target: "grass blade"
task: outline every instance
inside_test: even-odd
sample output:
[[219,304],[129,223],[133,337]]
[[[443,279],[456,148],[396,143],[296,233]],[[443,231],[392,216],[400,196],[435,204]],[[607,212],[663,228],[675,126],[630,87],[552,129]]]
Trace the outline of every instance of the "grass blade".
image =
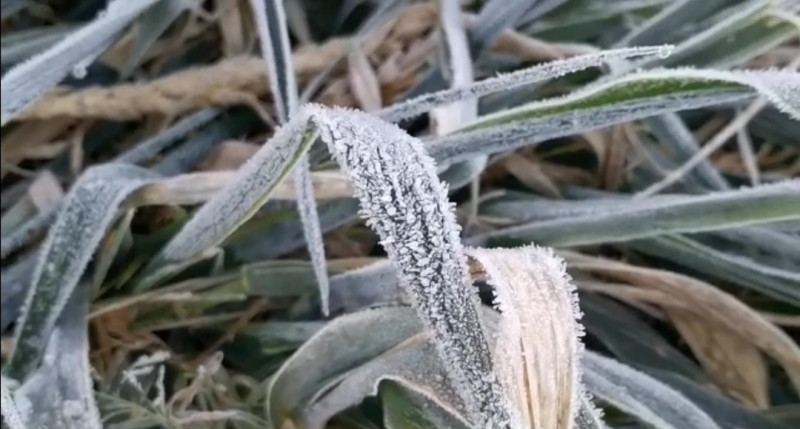
[[800,274],[791,271],[762,264],[747,257],[720,251],[688,237],[668,235],[645,240],[629,242],[628,246],[639,252],[677,263],[738,286],[755,291],[796,306],[800,306]]
[[71,297],[59,319],[48,342],[43,358],[42,366],[35,370],[15,393],[18,404],[23,404],[26,411],[28,427],[33,428],[96,429],[102,429],[100,414],[95,401],[89,359],[89,345],[87,321],[89,294],[89,284],[82,284]]
[[494,231],[469,239],[469,243],[484,244],[494,239],[507,239],[538,242],[550,245],[567,246],[617,242],[676,233],[692,233],[741,227],[772,222],[800,219],[800,180],[733,191],[724,191],[702,196],[692,197],[636,207],[635,200],[628,200],[629,206],[619,210],[536,222]]
[[588,388],[593,395],[636,417],[657,429],[680,429],[684,428],[705,429],[720,429],[718,425],[704,412],[696,406],[683,395],[649,376],[616,361],[588,351],[583,358],[585,380]]
[[569,429],[576,418],[579,405],[585,394],[581,381],[580,361],[583,348],[580,338],[583,334],[583,328],[578,321],[581,315],[575,287],[566,272],[564,261],[554,255],[551,249],[529,246],[516,249],[469,249],[468,254],[480,264],[494,290],[497,308],[501,314],[496,333],[494,355],[496,369],[501,381],[522,417],[524,428],[537,428]]
[[123,163],[138,164],[147,160],[168,148],[177,141],[184,137],[192,131],[206,124],[219,116],[222,112],[216,109],[211,108],[202,110],[186,117],[178,121],[162,132],[154,136],[137,143],[129,150],[118,156],[114,161]]
[[[301,412],[309,405],[308,401],[327,383],[344,373],[366,362],[392,348],[420,331],[422,327],[411,309],[403,307],[372,309],[340,317],[332,321],[310,339],[287,360],[271,379],[267,391],[266,407],[268,417],[274,427],[282,427],[286,419]],[[325,356],[331,364],[321,365],[314,364],[321,356]],[[353,339],[346,344],[341,341],[341,334]],[[376,326],[386,327],[378,332]]]
[[492,369],[491,357],[477,311],[477,297],[470,289],[470,281],[458,234],[459,228],[444,188],[437,176],[433,161],[425,154],[421,143],[396,127],[372,116],[362,113],[311,107],[310,113],[320,128],[321,136],[352,182],[355,195],[361,201],[362,215],[368,219],[368,225],[377,232],[402,281],[406,284],[421,318],[432,332],[440,354],[462,398],[466,401],[470,419],[481,427],[490,424],[500,427],[512,427],[511,410]]
[[384,412],[384,423],[387,429],[401,429],[409,427],[450,429],[469,429],[468,424],[456,415],[448,412],[442,405],[442,401],[426,389],[409,382],[399,379],[394,380],[390,379],[381,382],[378,388]]
[[699,4],[693,0],[678,0],[671,3],[641,25],[635,28],[619,41],[615,45],[622,46],[663,43],[669,40],[668,36],[672,34],[685,23],[698,18],[702,18],[721,6],[731,3],[731,0],[709,0]]
[[[298,92],[292,60],[288,31],[286,24],[287,20],[282,1],[272,0],[252,0],[251,4],[255,13],[257,26],[261,43],[262,53],[266,58],[271,89],[276,98],[276,102],[281,123],[287,123],[296,112],[298,107]],[[309,254],[314,267],[320,290],[323,315],[329,315],[329,281],[327,273],[324,245],[316,202],[314,195],[308,156],[304,152],[293,169],[293,176],[298,195],[297,203]],[[267,10],[259,4],[264,3]]]
[[28,292],[23,312],[15,333],[15,347],[6,369],[8,375],[17,380],[25,380],[36,368],[44,352],[45,346],[59,316],[67,303],[107,228],[111,225],[120,207],[129,195],[143,185],[156,178],[154,174],[140,168],[121,164],[106,164],[87,170],[69,192],[55,222],[49,232],[48,237],[39,253],[39,260],[32,277],[32,286]]
[[140,63],[146,52],[180,15],[185,10],[190,6],[190,2],[195,0],[159,0],[154,6],[142,14],[136,38],[121,73],[123,79],[127,78]]
[[2,398],[2,418],[3,426],[9,429],[26,429],[26,427],[22,412],[17,405],[11,390],[11,385],[17,383],[13,380],[9,379],[3,374],[0,384],[0,398]]
[[453,135],[430,141],[429,152],[438,162],[455,162],[479,153],[488,154],[501,152],[555,138],[668,112],[692,109],[744,100],[756,92],[764,96],[783,112],[794,118],[800,118],[800,74],[784,71],[728,71],[685,69],[647,71],[609,79],[563,97],[536,102],[483,117]]
[[394,122],[420,114],[439,106],[473,97],[477,97],[495,92],[509,90],[533,83],[551,79],[590,67],[602,65],[607,62],[620,59],[658,55],[664,56],[669,54],[671,47],[665,46],[626,48],[602,51],[554,61],[497,77],[483,80],[468,87],[461,87],[423,95],[385,108],[374,113],[385,120]]
[[0,106],[0,122],[3,126],[24,109],[40,98],[71,72],[78,75],[84,73],[85,69],[116,37],[120,31],[159,0],[145,0],[134,2],[116,0],[110,3],[104,12],[92,22],[74,32],[46,51],[33,57],[17,66],[4,75],[0,84],[2,91]]
[[160,263],[186,260],[220,243],[238,227],[255,214],[312,143],[315,136],[306,120],[295,116],[295,119],[277,130],[271,139],[246,163],[240,168],[236,179],[231,182],[213,198],[203,205],[166,246],[157,260],[153,262],[153,267]]

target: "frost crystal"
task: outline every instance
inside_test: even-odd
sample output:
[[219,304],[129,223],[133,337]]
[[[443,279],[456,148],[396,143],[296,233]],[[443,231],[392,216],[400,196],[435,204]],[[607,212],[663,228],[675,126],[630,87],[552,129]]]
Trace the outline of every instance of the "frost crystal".
[[482,428],[494,420],[493,428],[511,427],[511,408],[494,373],[491,356],[478,313],[477,295],[473,292],[460,242],[459,229],[444,185],[439,181],[432,159],[426,155],[420,141],[410,136],[395,126],[367,114],[341,109],[330,110],[320,106],[308,106],[308,112],[334,156],[350,178],[369,226],[377,232],[402,281],[408,288],[417,311],[430,330],[457,389],[465,401],[473,423]]

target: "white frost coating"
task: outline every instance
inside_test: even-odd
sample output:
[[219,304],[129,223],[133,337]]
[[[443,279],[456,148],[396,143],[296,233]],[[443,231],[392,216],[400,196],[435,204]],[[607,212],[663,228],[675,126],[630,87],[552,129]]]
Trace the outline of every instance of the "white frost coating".
[[307,429],[324,429],[329,419],[347,409],[363,402],[364,398],[378,395],[381,381],[386,380],[398,381],[424,395],[454,418],[466,426],[467,422],[463,421],[463,405],[453,390],[440,359],[435,346],[424,332],[411,337],[402,343],[377,357],[347,373],[346,377],[341,380],[337,379],[319,389],[325,393],[314,400],[312,404],[303,414],[303,427]]
[[[272,377],[267,389],[266,412],[274,427],[280,427],[284,419],[290,414],[295,414],[314,401],[314,395],[319,392],[320,386],[340,376],[344,372],[370,361],[396,346],[423,329],[422,323],[410,307],[381,307],[348,314],[335,318],[312,336],[290,357]],[[324,357],[325,363],[319,366],[320,357]]]
[[397,127],[365,113],[312,105],[308,107],[309,115],[320,130],[320,135],[352,182],[355,194],[361,202],[361,213],[371,228],[377,232],[402,281],[411,293],[416,310],[431,332],[456,388],[466,403],[470,420],[479,427],[519,428],[512,420],[512,409],[493,370],[491,356],[478,313],[478,299],[472,288],[460,242],[458,225],[444,185],[438,179],[433,161],[425,153],[420,141],[410,136]]
[[494,349],[495,369],[522,418],[525,428],[538,429],[573,429],[580,401],[589,402],[582,387],[580,363],[583,346],[580,338],[585,334],[579,320],[583,316],[578,305],[577,291],[566,271],[565,262],[554,254],[552,249],[533,246],[526,246],[515,249],[470,249],[466,252],[478,261],[488,276],[488,282],[495,287],[496,305],[501,314]]
[[26,429],[23,417],[23,412],[18,407],[11,391],[11,386],[16,383],[3,375],[0,385],[0,390],[2,402],[2,410],[3,422],[11,429]]
[[238,170],[237,178],[233,180],[197,211],[194,215],[171,240],[164,249],[161,256],[168,262],[184,261],[219,243],[254,214],[266,201],[271,193],[288,174],[292,167],[312,142],[307,115],[301,110],[291,121],[277,129],[271,139]]
[[41,365],[22,384],[14,393],[17,403],[26,403],[25,418],[29,428],[102,429],[100,414],[95,401],[89,359],[89,348],[87,327],[88,299],[87,288],[89,284],[84,283],[82,288],[76,290],[48,341]]
[[553,114],[533,114],[531,118],[523,114],[504,124],[481,124],[477,130],[450,135],[434,141],[428,145],[429,154],[438,162],[450,163],[471,157],[476,153],[491,154],[533,145],[550,139],[578,134],[589,130],[596,129],[664,113],[746,100],[751,95],[739,91],[723,92],[700,91],[696,94],[689,93],[678,96],[645,97],[638,99],[629,99],[613,101],[597,107],[569,110]]
[[107,229],[113,221],[120,206],[126,198],[142,186],[158,179],[152,172],[133,166],[121,164],[104,164],[87,170],[73,186],[65,198],[63,206],[50,230],[39,254],[39,260],[32,277],[30,289],[15,334],[15,347],[6,369],[10,377],[21,381],[36,367],[55,323],[62,311]]
[[388,121],[394,122],[420,114],[439,106],[468,98],[480,96],[495,92],[513,89],[525,85],[555,78],[591,67],[601,65],[612,60],[658,55],[662,56],[668,52],[669,44],[659,46],[624,48],[607,50],[550,62],[511,73],[505,74],[478,82],[468,87],[459,87],[420,96],[388,107],[376,112],[378,116]]
[[576,429],[605,429],[609,427],[603,422],[603,413],[602,409],[596,407],[594,403],[589,399],[589,395],[586,395],[581,398],[575,422],[576,425]]
[[85,72],[85,68],[112,43],[121,30],[158,0],[115,0],[108,5],[107,9],[99,14],[94,21],[71,33],[65,38],[45,51],[16,66],[4,75],[0,84],[0,122],[3,126],[17,114],[37,100],[69,74]]
[[[662,113],[691,109],[740,100],[750,96],[746,93],[752,89],[764,96],[781,110],[796,119],[800,119],[800,74],[783,70],[743,71],[702,70],[684,68],[680,69],[646,71],[604,80],[568,95],[531,103],[485,116],[463,128],[458,133],[435,140],[429,146],[429,153],[439,162],[451,163],[468,158],[477,153],[489,154],[512,149],[521,146]],[[649,84],[662,85],[674,81],[676,88],[669,93],[654,95],[648,93]],[[608,95],[612,90],[620,93],[612,98],[592,102],[593,98]],[[684,89],[688,85],[698,85],[697,89]],[[708,88],[699,85],[708,82]]]
[[587,351],[583,356],[584,379],[588,388],[595,396],[636,417],[657,429],[721,429],[718,425],[703,411],[683,395],[659,381],[618,361]]
[[564,96],[526,104],[518,107],[483,116],[476,122],[467,126],[468,129],[478,128],[482,125],[499,121],[507,117],[522,115],[538,110],[563,106],[601,94],[609,90],[636,83],[643,83],[670,80],[685,84],[704,82],[716,82],[740,85],[743,89],[752,88],[765,97],[779,109],[796,119],[800,120],[800,73],[774,69],[769,70],[731,71],[687,68],[655,69],[602,80],[597,83]]

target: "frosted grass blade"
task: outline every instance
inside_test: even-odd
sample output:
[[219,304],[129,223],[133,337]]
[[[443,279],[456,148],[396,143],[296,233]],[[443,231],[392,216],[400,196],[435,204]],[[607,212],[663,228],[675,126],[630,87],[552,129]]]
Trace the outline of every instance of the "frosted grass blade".
[[477,295],[473,292],[458,234],[459,228],[443,185],[438,179],[433,162],[425,153],[421,143],[398,128],[375,117],[361,112],[310,106],[309,113],[320,129],[321,137],[352,182],[355,196],[361,201],[361,214],[381,238],[381,243],[394,263],[401,281],[406,284],[420,317],[432,333],[438,350],[459,393],[466,402],[470,421],[482,427],[488,424],[500,427],[514,427],[512,410],[493,371],[491,357],[478,313]]
[[38,27],[4,34],[1,44],[2,48],[0,51],[0,63],[3,67],[10,66],[31,57],[57,43],[75,30],[75,25],[56,24],[43,27]]
[[731,2],[731,0],[708,0],[699,4],[693,0],[679,0],[672,2],[646,21],[632,30],[616,43],[617,46],[624,46],[661,43],[666,42],[674,31],[693,19],[701,18],[719,7]]
[[[274,427],[281,427],[285,420],[291,416],[303,411],[309,405],[308,401],[327,383],[344,373],[368,361],[416,334],[423,328],[411,309],[403,307],[366,310],[337,318],[328,324],[307,341],[292,355],[272,377],[267,388],[266,408],[268,417]],[[324,355],[330,364],[326,365],[314,365],[319,357]],[[353,340],[345,346],[341,339],[341,335],[346,335]],[[375,335],[377,326],[382,327],[379,336]]]
[[87,320],[89,293],[89,284],[81,284],[71,297],[58,321],[48,342],[43,358],[42,366],[35,370],[15,393],[17,403],[23,406],[28,428],[98,429],[102,429],[100,414],[95,401],[92,376],[92,369],[89,362],[89,345]]
[[2,418],[3,426],[9,429],[26,429],[25,421],[23,417],[22,412],[17,405],[12,392],[12,385],[17,383],[13,380],[9,379],[4,374],[0,383],[0,397],[2,400]]
[[557,60],[511,73],[480,81],[469,87],[451,89],[424,95],[390,106],[374,113],[385,120],[394,122],[420,114],[442,105],[469,98],[482,96],[490,93],[509,90],[533,83],[551,79],[590,67],[601,65],[610,61],[627,58],[644,57],[657,55],[664,56],[669,54],[671,47],[667,45],[648,47],[626,48],[602,51],[561,60]]
[[586,400],[581,378],[581,364],[583,327],[579,322],[581,314],[578,304],[577,290],[566,272],[566,264],[548,248],[527,246],[515,249],[470,249],[466,252],[476,260],[486,274],[488,283],[494,287],[495,305],[500,314],[495,333],[493,355],[498,376],[521,416],[525,428],[571,429],[582,400]]
[[774,222],[800,219],[800,180],[785,182],[732,191],[725,191],[699,196],[667,200],[657,204],[650,203],[640,207],[633,203],[629,207],[604,213],[597,213],[540,221],[493,231],[470,239],[469,243],[482,244],[499,238],[538,242],[550,245],[567,246],[617,242],[676,233],[691,233],[727,229]]
[[115,0],[93,21],[82,28],[74,32],[52,47],[13,68],[2,77],[0,96],[0,123],[4,125],[15,117],[14,116],[41,97],[71,72],[80,75],[84,73],[86,68],[109,45],[126,26],[159,0],[143,0],[134,2],[123,0]]
[[680,429],[684,428],[705,429],[721,429],[705,412],[696,406],[683,395],[657,380],[647,375],[616,361],[588,351],[584,356],[584,379],[590,392],[596,397],[634,416],[657,429]]
[[[282,1],[263,0],[252,0],[251,4],[254,10],[261,43],[262,53],[266,57],[268,68],[268,77],[273,94],[276,94],[276,105],[281,123],[285,124],[297,113],[298,103],[298,91],[292,61],[288,30],[286,24],[287,20]],[[315,274],[319,285],[323,315],[327,316],[329,312],[329,280],[327,274],[325,252],[318,211],[311,181],[310,163],[307,154],[302,154],[293,171],[294,182],[297,190],[297,205],[310,258],[314,266]]]
[[567,96],[532,103],[485,116],[454,134],[428,142],[429,153],[436,161],[449,163],[468,158],[477,153],[490,154],[505,151],[555,138],[664,113],[742,101],[751,97],[754,92],[764,96],[786,114],[794,118],[800,118],[800,74],[784,71],[735,71],[684,69],[646,71],[604,80]]
[[74,185],[67,195],[63,205],[39,253],[39,260],[34,271],[21,318],[18,322],[15,333],[15,347],[6,369],[8,376],[20,381],[25,380],[36,368],[44,352],[45,346],[59,316],[73,292],[106,230],[114,220],[120,207],[129,195],[143,185],[158,178],[155,174],[140,168],[122,164],[107,164],[88,169]]
[[248,219],[254,215],[302,156],[316,137],[306,116],[298,115],[292,121],[278,129],[269,141],[239,169],[235,178],[213,198],[203,205],[165,247],[153,263],[153,268],[159,264],[182,261],[220,243]]
[[138,164],[143,162],[163,151],[188,134],[218,117],[222,113],[219,109],[210,108],[199,111],[179,120],[162,132],[154,136],[141,141],[136,144],[129,150],[118,156],[114,161],[123,163]]

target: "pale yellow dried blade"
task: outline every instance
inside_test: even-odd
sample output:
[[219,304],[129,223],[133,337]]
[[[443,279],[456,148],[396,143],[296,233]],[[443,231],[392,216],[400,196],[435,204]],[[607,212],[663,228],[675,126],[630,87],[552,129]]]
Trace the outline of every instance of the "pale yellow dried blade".
[[474,258],[490,284],[494,286],[497,306],[501,314],[494,351],[495,367],[502,384],[516,407],[526,428],[537,429],[569,429],[573,427],[579,403],[584,392],[581,382],[580,365],[582,327],[579,322],[580,312],[578,308],[576,291],[566,271],[564,262],[548,248],[528,246],[514,249],[470,249],[467,254]]

